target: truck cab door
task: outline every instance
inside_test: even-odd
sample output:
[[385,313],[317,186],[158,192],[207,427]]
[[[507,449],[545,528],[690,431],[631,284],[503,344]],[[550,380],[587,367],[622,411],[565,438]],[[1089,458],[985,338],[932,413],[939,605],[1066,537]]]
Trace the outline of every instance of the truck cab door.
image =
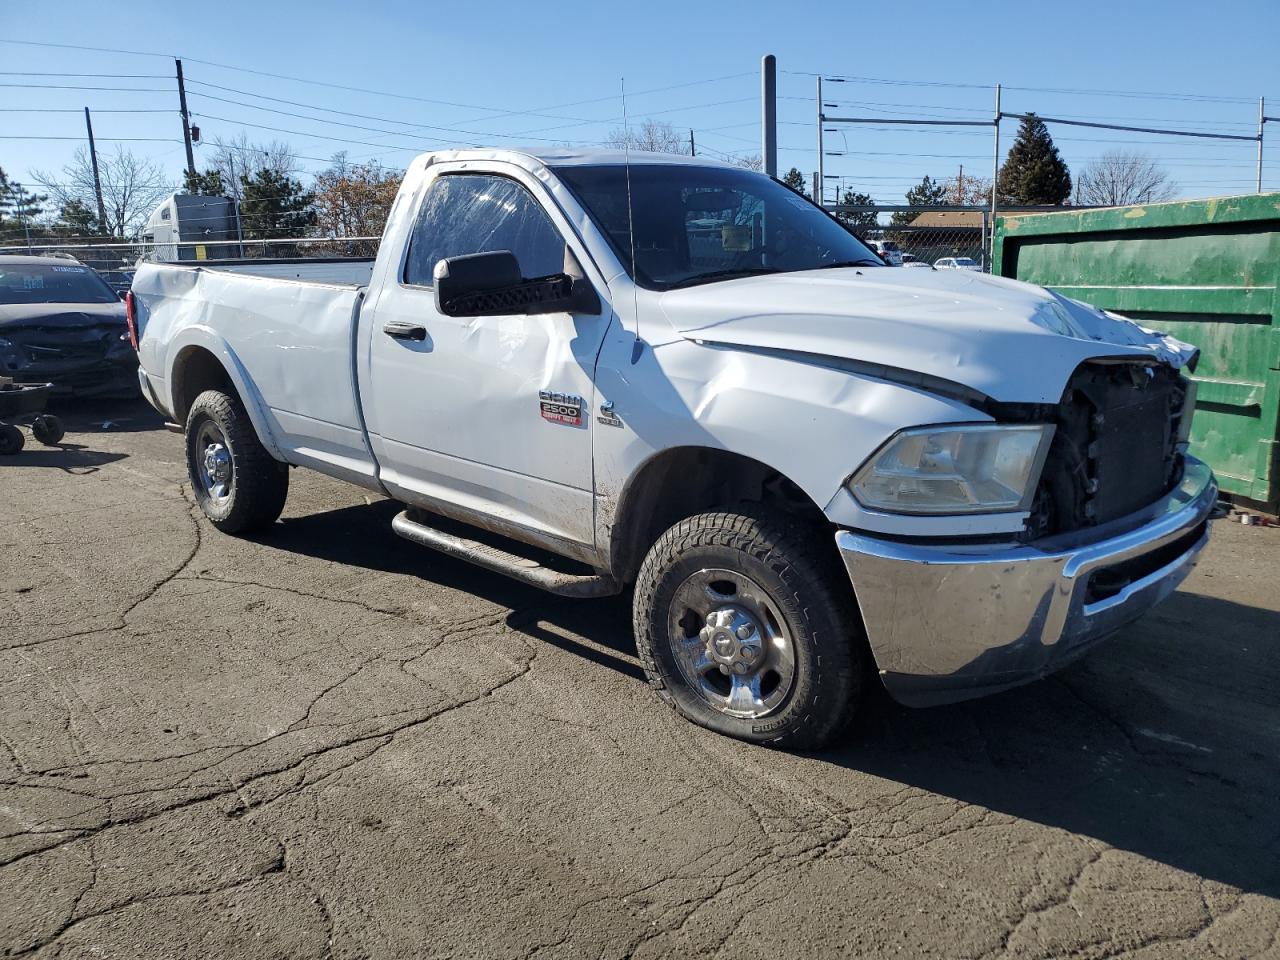
[[534,178],[514,166],[510,175],[445,168],[424,184],[400,264],[385,276],[361,329],[367,340],[367,368],[361,372],[365,416],[382,483],[391,494],[404,501],[552,547],[578,545],[583,556],[594,549],[592,443],[595,362],[611,315],[607,303],[599,315],[553,314],[451,317],[436,311],[432,270],[441,259],[502,249],[514,253],[526,278],[564,272],[567,254],[581,263],[590,262],[554,201]]

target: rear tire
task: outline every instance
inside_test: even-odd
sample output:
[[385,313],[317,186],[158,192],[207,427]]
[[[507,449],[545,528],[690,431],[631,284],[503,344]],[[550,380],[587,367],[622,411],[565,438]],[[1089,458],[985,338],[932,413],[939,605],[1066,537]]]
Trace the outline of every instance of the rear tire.
[[8,424],[0,424],[0,455],[8,456],[18,454],[24,448],[25,438],[21,430],[15,426]]
[[200,394],[191,405],[185,427],[188,469],[194,496],[203,513],[216,528],[227,534],[248,533],[270,525],[280,516],[287,497],[289,479],[287,466],[272,458],[260,441],[239,398],[216,390],[209,390]]
[[752,506],[732,512],[700,514],[680,522],[661,536],[646,556],[636,582],[633,615],[638,652],[651,685],[663,700],[691,721],[733,738],[791,749],[813,749],[826,745],[848,725],[860,698],[865,673],[866,649],[850,588],[833,555],[826,531],[796,523],[789,517]]

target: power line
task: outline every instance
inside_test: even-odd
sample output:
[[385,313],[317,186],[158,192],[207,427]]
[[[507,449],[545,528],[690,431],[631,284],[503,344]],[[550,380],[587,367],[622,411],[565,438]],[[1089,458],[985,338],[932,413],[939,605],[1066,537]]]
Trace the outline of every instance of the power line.
[[[1003,85],[1004,90],[1009,91],[1048,93],[1064,95],[1092,95],[1150,99],[1234,103],[1255,103],[1257,98],[1184,93],[1120,90],[1100,88],[1063,88]],[[811,77],[821,76],[825,79],[837,82],[855,82],[880,85],[937,88],[974,89],[991,90],[995,84],[979,84],[937,81],[905,80],[825,73],[820,74],[808,71],[797,71],[785,70],[780,72],[792,75]]]
[[21,76],[44,77],[74,78],[115,79],[156,79],[165,80],[170,78],[164,75],[146,74],[118,74],[84,73],[43,72],[31,71],[0,71],[0,76]]
[[[0,135],[0,139],[7,140],[38,141],[85,141],[85,136],[70,136]],[[167,138],[141,137],[95,137],[95,140],[109,142],[148,142],[171,143],[183,143],[181,139]]]
[[99,91],[104,92],[138,92],[161,93],[172,93],[172,89],[160,88],[86,86],[82,85],[34,84],[11,83],[0,83],[0,87],[30,89],[53,89]]
[[[175,112],[167,109],[150,108],[146,109],[112,109],[92,108],[93,115],[104,114],[167,114]],[[0,112],[7,113],[67,113],[82,114],[82,108],[0,108]]]
[[[187,78],[188,83],[268,101],[347,116],[387,123],[393,123],[416,127],[425,125],[415,121],[407,121],[341,110],[321,105],[275,97],[241,89],[229,87],[192,78]],[[552,117],[558,119],[588,122],[576,117]],[[217,99],[210,94],[201,95]]]

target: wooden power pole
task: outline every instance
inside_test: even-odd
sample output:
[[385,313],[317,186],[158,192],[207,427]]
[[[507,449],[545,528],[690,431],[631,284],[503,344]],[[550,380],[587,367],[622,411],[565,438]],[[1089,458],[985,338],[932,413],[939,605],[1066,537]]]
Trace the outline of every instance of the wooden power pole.
[[108,232],[108,227],[95,143],[89,107],[84,109],[89,148],[100,229],[104,235]]

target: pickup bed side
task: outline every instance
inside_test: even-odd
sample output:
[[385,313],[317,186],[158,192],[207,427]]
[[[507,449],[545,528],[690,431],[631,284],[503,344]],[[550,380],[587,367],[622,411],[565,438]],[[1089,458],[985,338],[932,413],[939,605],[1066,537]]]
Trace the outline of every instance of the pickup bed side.
[[363,427],[355,384],[354,345],[362,290],[355,286],[229,272],[225,270],[144,264],[140,269],[133,289],[142,306],[139,324],[146,333],[139,344],[146,389],[170,415],[181,422],[194,398],[223,372],[234,385],[266,447],[281,461],[316,468],[346,480],[376,487],[376,469]]

